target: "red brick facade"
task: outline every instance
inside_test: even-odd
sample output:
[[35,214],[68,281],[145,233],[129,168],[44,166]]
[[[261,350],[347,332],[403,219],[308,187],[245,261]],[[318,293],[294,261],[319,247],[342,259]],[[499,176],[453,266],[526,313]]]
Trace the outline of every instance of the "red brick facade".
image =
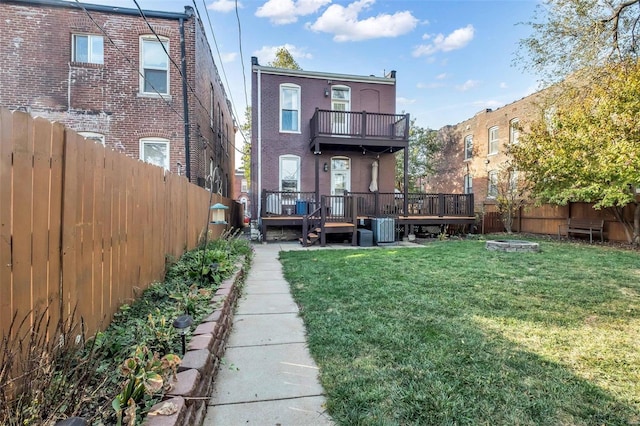
[[[435,163],[436,172],[427,178],[424,186],[425,192],[463,193],[465,189],[465,175],[470,175],[472,183],[472,189],[476,206],[494,203],[494,199],[488,194],[489,186],[489,174],[493,171],[497,172],[508,159],[506,152],[508,145],[513,142],[514,134],[511,130],[512,125],[517,122],[519,127],[525,128],[530,120],[538,118],[541,110],[539,103],[539,94],[535,94],[494,110],[482,110],[470,118],[455,125],[442,127],[438,132],[443,144],[442,149]],[[465,140],[468,136],[472,138],[472,155],[465,157]],[[497,136],[493,145],[492,153],[490,149],[490,135]]]
[[[368,192],[372,177],[372,164],[376,159],[379,163],[378,187],[380,192],[392,193],[394,189],[395,163],[395,154],[389,150],[377,154],[372,150],[365,151],[352,147],[348,150],[324,150],[316,156],[310,147],[311,133],[310,122],[316,110],[332,110],[331,89],[336,86],[349,88],[350,94],[349,111],[359,112],[395,114],[396,91],[395,78],[374,77],[286,70],[260,66],[254,63],[252,75],[252,114],[251,177],[251,193],[252,217],[257,217],[258,199],[261,190],[279,191],[280,181],[280,156],[291,155],[300,157],[300,192],[315,192],[316,159],[318,161],[320,172],[319,184],[320,194],[330,194],[331,174],[325,167],[330,168],[332,157],[342,157],[350,159],[350,191],[355,192]],[[300,132],[280,132],[280,96],[282,83],[300,87]],[[258,168],[259,164],[261,169],[261,177]]]
[[[191,181],[203,185],[212,165],[220,170],[223,195],[230,195],[234,168],[233,139],[234,131],[232,113],[211,54],[202,24],[189,6],[184,13],[144,12],[155,35],[137,9],[112,8],[107,6],[85,5],[85,11],[75,3],[56,0],[8,0],[0,3],[0,106],[28,111],[34,115],[61,122],[77,131],[98,133],[104,136],[106,146],[136,158],[140,157],[140,139],[148,136],[169,140],[169,168],[171,172],[185,174],[187,154],[185,132],[188,133],[190,161],[189,165]],[[156,34],[166,40],[169,54],[167,95],[144,93],[140,70],[141,54],[141,37],[155,38]],[[103,63],[72,62],[73,35],[99,37],[103,39]],[[186,69],[186,103],[183,89],[181,31],[183,31]],[[214,112],[210,111],[212,93]]]

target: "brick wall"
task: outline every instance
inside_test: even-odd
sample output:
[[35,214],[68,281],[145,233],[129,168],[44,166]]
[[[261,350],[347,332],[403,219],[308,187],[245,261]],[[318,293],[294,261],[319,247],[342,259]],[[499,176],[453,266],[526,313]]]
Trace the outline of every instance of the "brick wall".
[[[325,95],[325,90],[330,91],[332,85],[343,85],[351,88],[350,110],[356,112],[365,111],[373,113],[395,113],[395,85],[360,82],[347,79],[342,80],[331,77],[323,78],[317,77],[311,78],[261,73],[261,108],[262,136],[261,147],[262,169],[262,189],[278,191],[279,187],[279,158],[283,155],[298,155],[301,160],[301,191],[315,191],[316,157],[318,157],[320,174],[320,194],[329,194],[331,181],[331,173],[323,171],[324,163],[331,164],[331,158],[335,156],[347,157],[351,159],[351,192],[367,192],[371,181],[371,163],[377,158],[379,162],[379,192],[394,192],[395,163],[394,154],[386,153],[379,155],[369,152],[364,155],[359,151],[334,151],[324,150],[317,156],[310,150],[310,121],[316,109],[331,110],[331,97]],[[279,107],[280,85],[284,83],[296,84],[301,87],[300,121],[301,125],[301,133],[280,133],[279,128]],[[252,133],[252,205],[257,210],[257,188],[258,172],[257,167],[258,149],[257,128]],[[252,72],[252,105],[258,105],[257,90],[257,72]],[[258,107],[252,108],[254,126],[257,125]],[[258,213],[254,209],[252,218]]]
[[[183,91],[181,72],[174,64],[181,65],[180,24],[179,16],[184,17],[190,122],[191,180],[195,182],[206,175],[209,162],[204,160],[215,155],[211,146],[208,153],[202,153],[205,146],[200,139],[200,130],[209,124],[209,91],[202,88],[214,85],[218,101],[226,110],[226,123],[233,123],[201,23],[193,16],[178,14],[170,18],[148,17],[149,22],[158,35],[168,38],[169,64],[169,94],[163,99],[157,95],[141,94],[139,68],[140,36],[153,34],[141,16],[88,9],[90,17],[72,3],[60,6],[36,5],[23,1],[0,3],[0,99],[0,106],[28,111],[35,115],[61,122],[77,131],[88,131],[104,134],[106,146],[134,157],[139,158],[139,139],[145,137],[160,137],[170,140],[170,170],[175,173],[185,170],[185,137]],[[72,34],[104,36],[104,64],[89,64],[71,62]],[[233,170],[233,156],[231,155],[221,163],[225,170]],[[101,32],[96,23],[106,31],[111,41]],[[205,131],[203,138],[212,138]]]
[[[537,93],[495,110],[482,110],[470,118],[455,125],[442,127],[439,131],[439,136],[443,144],[442,149],[435,161],[436,173],[428,178],[425,190],[429,192],[460,193],[464,192],[464,177],[466,173],[472,175],[474,198],[477,205],[494,203],[493,198],[487,197],[488,189],[488,176],[491,171],[498,170],[508,159],[506,152],[507,147],[510,142],[510,123],[515,119],[519,119],[519,125],[526,128],[529,122],[539,117],[540,110],[541,93]],[[489,154],[489,128],[498,127],[498,152],[494,154]],[[473,156],[469,159],[464,159],[464,138],[469,135],[473,136]]]

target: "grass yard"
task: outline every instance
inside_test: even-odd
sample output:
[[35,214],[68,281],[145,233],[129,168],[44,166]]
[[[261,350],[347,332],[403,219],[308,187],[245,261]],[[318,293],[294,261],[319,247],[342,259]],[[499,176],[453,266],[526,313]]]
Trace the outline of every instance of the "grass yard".
[[339,425],[640,425],[640,254],[636,252],[566,243],[541,242],[541,253],[511,253],[486,251],[483,241],[436,241],[422,248],[393,248],[362,250],[295,251],[280,253],[284,271],[307,327],[310,350],[321,369],[321,381],[327,393],[329,412]]

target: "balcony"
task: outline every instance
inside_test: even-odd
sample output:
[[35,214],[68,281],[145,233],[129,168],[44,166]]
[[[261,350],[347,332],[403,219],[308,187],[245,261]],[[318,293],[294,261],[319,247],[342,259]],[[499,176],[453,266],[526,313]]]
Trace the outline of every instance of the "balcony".
[[410,120],[409,114],[389,114],[345,111],[325,110],[316,109],[310,123],[310,148],[315,152],[320,152],[324,149],[354,151],[363,149],[375,152],[391,152],[408,147]]

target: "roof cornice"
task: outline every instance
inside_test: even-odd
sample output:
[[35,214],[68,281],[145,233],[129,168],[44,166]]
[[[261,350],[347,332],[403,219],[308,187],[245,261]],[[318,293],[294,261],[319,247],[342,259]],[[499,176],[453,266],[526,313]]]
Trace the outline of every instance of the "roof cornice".
[[252,71],[259,71],[263,74],[279,75],[284,76],[293,77],[344,81],[366,83],[372,83],[394,85],[397,79],[389,77],[365,76],[333,73],[310,71],[289,69],[263,66],[254,64],[252,67]]
[[[75,1],[53,0],[2,0],[3,3],[13,3],[25,6],[37,6],[60,7],[82,10],[83,6],[88,11],[140,16],[140,11],[136,9],[84,3],[79,4]],[[193,11],[191,7],[185,5],[185,13],[159,11],[143,10],[146,17],[178,20],[179,19],[190,19],[193,15]]]

